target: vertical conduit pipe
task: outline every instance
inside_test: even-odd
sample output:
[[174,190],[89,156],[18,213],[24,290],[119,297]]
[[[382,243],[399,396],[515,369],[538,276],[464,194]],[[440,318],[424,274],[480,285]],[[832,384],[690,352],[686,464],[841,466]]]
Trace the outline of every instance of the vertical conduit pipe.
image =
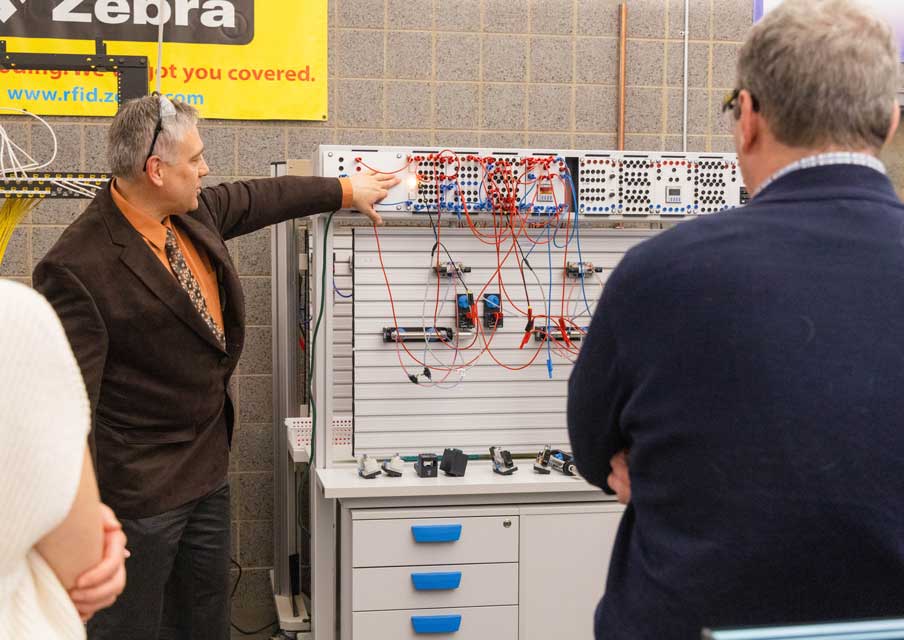
[[157,93],[161,94],[162,49],[164,28],[163,11],[163,0],[158,0],[157,7],[158,30],[157,47],[157,56],[155,84]]
[[687,152],[688,114],[688,71],[689,49],[689,0],[685,0],[684,5],[684,53],[683,78],[683,152]]
[[627,27],[627,2],[622,2],[620,6],[620,28],[619,51],[619,72],[618,99],[617,150],[624,150],[625,140],[625,115],[626,91],[625,87],[626,83],[626,49]]

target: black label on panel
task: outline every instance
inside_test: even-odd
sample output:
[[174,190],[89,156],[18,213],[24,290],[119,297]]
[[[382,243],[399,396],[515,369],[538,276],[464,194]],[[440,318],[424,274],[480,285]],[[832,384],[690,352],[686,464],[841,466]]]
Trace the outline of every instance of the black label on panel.
[[[157,40],[158,28],[158,0],[0,0],[0,37],[12,37],[134,41],[153,42]],[[254,38],[254,0],[162,0],[165,42],[229,45],[247,45]]]

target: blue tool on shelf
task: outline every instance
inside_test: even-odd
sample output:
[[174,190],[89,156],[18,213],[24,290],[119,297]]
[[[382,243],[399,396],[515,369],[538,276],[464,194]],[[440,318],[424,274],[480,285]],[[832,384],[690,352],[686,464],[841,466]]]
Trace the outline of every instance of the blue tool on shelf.
[[503,475],[512,475],[518,468],[514,463],[510,452],[495,446],[491,446],[489,450],[494,472]]
[[576,467],[572,455],[559,449],[551,449],[547,444],[538,454],[534,466],[534,471],[541,474],[550,474],[550,468],[562,473],[567,476],[572,476],[576,475]]

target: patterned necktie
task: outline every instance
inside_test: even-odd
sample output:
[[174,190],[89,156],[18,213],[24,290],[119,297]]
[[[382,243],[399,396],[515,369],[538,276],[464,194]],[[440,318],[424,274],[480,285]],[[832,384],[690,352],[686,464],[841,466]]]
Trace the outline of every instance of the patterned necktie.
[[190,298],[194,306],[205,323],[215,336],[221,347],[225,348],[225,338],[224,333],[211,316],[197,281],[187,264],[184,256],[177,243],[174,232],[167,226],[166,233],[165,253],[172,269],[179,282]]

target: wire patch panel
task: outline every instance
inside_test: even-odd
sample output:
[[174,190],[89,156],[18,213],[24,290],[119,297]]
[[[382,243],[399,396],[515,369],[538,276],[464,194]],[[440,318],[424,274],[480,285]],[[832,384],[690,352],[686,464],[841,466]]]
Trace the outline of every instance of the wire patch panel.
[[367,170],[397,175],[401,182],[377,208],[381,213],[418,214],[452,214],[460,219],[494,215],[555,216],[577,213],[597,218],[665,219],[690,217],[714,213],[746,204],[747,196],[735,154],[723,154],[554,150],[548,151],[530,150],[410,148],[399,147],[359,148],[348,146],[323,146],[318,160],[321,175],[347,176]]

